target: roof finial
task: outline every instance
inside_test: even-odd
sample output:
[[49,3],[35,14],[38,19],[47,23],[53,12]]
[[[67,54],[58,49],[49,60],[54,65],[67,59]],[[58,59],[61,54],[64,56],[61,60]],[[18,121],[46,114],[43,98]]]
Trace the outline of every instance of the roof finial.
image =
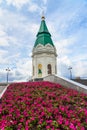
[[43,9],[42,14],[42,15],[41,19],[44,20],[45,20],[44,11]]

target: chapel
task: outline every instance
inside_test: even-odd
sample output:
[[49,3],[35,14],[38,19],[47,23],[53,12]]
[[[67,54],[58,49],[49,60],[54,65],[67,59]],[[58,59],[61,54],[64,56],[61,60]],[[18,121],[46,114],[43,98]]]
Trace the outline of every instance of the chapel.
[[57,57],[56,48],[51,37],[51,35],[47,27],[45,20],[45,16],[42,16],[41,18],[41,22],[39,30],[36,36],[36,40],[32,51],[32,80],[35,81],[39,80],[43,80],[43,78],[47,76],[52,74],[53,75],[57,74]]

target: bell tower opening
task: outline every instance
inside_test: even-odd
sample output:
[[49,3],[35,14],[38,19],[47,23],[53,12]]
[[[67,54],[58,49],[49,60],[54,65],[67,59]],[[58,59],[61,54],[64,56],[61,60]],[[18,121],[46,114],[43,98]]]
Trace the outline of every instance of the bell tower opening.
[[48,74],[52,74],[52,69],[51,64],[48,64],[47,67]]

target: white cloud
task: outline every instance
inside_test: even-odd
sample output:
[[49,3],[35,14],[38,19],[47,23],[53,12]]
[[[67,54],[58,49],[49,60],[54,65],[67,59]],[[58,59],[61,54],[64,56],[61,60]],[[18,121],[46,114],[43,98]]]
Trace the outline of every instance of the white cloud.
[[[19,13],[12,12],[6,9],[2,9],[0,10],[2,13],[2,17],[1,15],[0,23],[4,26],[5,30],[7,29],[12,29],[12,27],[16,28],[17,27],[18,29],[18,26],[17,26],[20,21],[20,24],[23,20],[23,22],[27,20],[26,19],[25,16],[24,16]],[[10,28],[8,28],[8,27],[9,27]]]
[[[27,41],[23,41],[24,39],[28,40],[28,38],[30,39],[29,40],[33,39],[33,35],[35,38],[37,31],[35,31],[39,28],[38,24],[37,24],[33,22],[32,23],[32,19],[28,19],[24,16],[20,14],[21,13],[16,14],[5,9],[1,10],[3,15],[2,15],[0,23],[1,23],[0,26],[0,38],[2,42],[1,41],[1,45],[5,46],[9,44],[10,42],[11,46],[14,45],[18,45],[16,46],[15,47],[15,48],[19,46],[19,47],[23,47],[21,46],[25,43],[22,43]],[[30,36],[30,37],[27,38],[25,37],[29,36]],[[26,46],[28,45],[27,43]],[[9,32],[9,36],[8,34]]]
[[[29,33],[33,35],[34,35],[34,38],[36,36],[37,32],[38,29],[39,31],[39,24],[34,23],[31,21],[27,23],[26,24],[24,27],[25,31],[29,34]],[[23,26],[22,25],[22,27],[23,27]]]
[[[11,68],[13,67],[8,67],[10,68],[9,77],[9,81],[18,82],[28,81],[30,78],[32,71],[31,58],[30,60],[27,58],[24,59],[24,57],[21,61],[21,59],[16,62],[16,67]],[[5,68],[6,70],[6,66],[4,69],[0,69],[0,74],[3,78],[3,81],[6,81],[6,72]]]
[[0,56],[0,66],[1,64],[3,68],[4,65],[2,64],[8,64],[8,60],[6,56],[4,57]]
[[[32,71],[32,63],[30,58],[30,61],[27,57],[26,59],[23,59],[19,61],[16,65],[17,67],[15,71],[15,76],[17,80],[18,77],[20,81],[21,79],[26,81],[31,75]],[[14,80],[15,80],[15,79],[14,78]]]
[[30,0],[6,0],[8,5],[12,5],[11,4],[16,7],[20,9],[23,5],[27,4]]
[[9,44],[8,40],[8,36],[5,29],[4,25],[1,25],[0,23],[0,46],[8,46]]
[[1,4],[3,0],[0,0],[0,4]]
[[9,46],[8,39],[5,37],[1,37],[0,40],[0,46]]
[[8,51],[4,50],[0,50],[0,57],[2,55],[6,55]]
[[[28,11],[33,12],[31,13],[38,12],[40,15],[44,9],[44,12],[46,12],[46,6],[47,0],[43,0],[41,3],[43,4],[38,3],[34,2],[31,0],[6,0],[6,1],[9,6],[12,5],[18,9],[20,9],[25,5],[27,5],[28,9]],[[42,2],[43,2],[44,3],[42,3]]]
[[8,63],[7,54],[8,56],[8,51],[4,50],[1,50],[0,48],[0,65],[4,66],[3,65],[3,64],[7,64]]
[[41,8],[35,3],[30,3],[28,11],[29,10],[31,12],[41,12]]
[[73,72],[75,76],[76,77],[86,77],[87,79],[87,62],[80,61],[76,63],[73,67]]
[[73,62],[86,61],[87,59],[87,54],[81,54],[77,55],[74,55],[76,56],[72,57]]
[[[72,48],[71,51],[68,47],[73,44],[74,44],[75,39],[71,37],[64,39],[60,39],[59,41],[55,41],[55,45],[57,50],[57,53],[59,57],[63,57],[69,55],[71,52],[72,54]],[[55,35],[55,34],[54,33],[54,35]]]
[[69,72],[68,67],[71,66],[72,66],[72,62],[70,60],[67,55],[62,55],[64,56],[58,57],[57,62],[57,66],[58,76],[63,76],[69,78]]
[[[49,30],[51,30],[52,34],[51,32],[54,42],[54,43],[57,49],[58,59],[58,75],[65,76],[66,76],[70,73],[67,71],[68,66],[72,66],[73,76],[86,76],[87,78],[87,56],[85,46],[86,48],[86,42],[87,28],[84,28],[84,26],[82,26],[82,24],[84,25],[84,22],[82,22],[81,21],[86,15],[82,14],[82,11],[84,7],[84,1],[79,9],[79,7],[76,8],[76,6],[73,13],[72,8],[68,11],[66,11],[65,7],[60,8],[51,14],[48,19],[51,19],[49,20],[53,22],[51,23],[49,23]],[[81,24],[80,26],[80,22],[82,23]]]
[[47,9],[45,5],[44,4],[40,5],[39,3],[33,2],[32,1],[29,3],[29,7],[28,8],[29,12],[35,13],[36,11],[41,17],[42,15],[42,11],[46,12]]
[[45,6],[47,2],[47,0],[43,0],[43,4],[40,6],[41,5],[37,3],[32,1],[33,0],[6,0],[6,1],[8,5],[12,5],[16,7],[17,9],[21,9],[24,5],[27,5],[28,6],[28,10],[31,12],[39,12],[37,13],[41,14],[43,8],[45,12],[46,10],[46,6]]
[[0,30],[0,37],[5,35],[6,33],[2,30]]
[[68,66],[72,63],[71,62],[67,56],[66,55],[58,59],[60,63],[64,64]]
[[47,4],[47,1],[49,0],[42,0],[44,4]]
[[5,31],[5,27],[4,26],[0,24],[0,46],[8,46],[9,45],[8,41],[8,37]]

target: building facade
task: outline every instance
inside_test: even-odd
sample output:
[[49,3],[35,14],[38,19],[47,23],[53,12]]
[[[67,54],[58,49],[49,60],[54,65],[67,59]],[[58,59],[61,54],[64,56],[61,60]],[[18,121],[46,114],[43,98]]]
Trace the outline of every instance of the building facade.
[[57,56],[56,49],[51,38],[51,34],[50,34],[46,25],[45,18],[43,15],[42,17],[40,28],[37,34],[37,36],[32,52],[32,79],[34,80],[38,80],[43,78],[51,74],[55,74],[53,75],[57,74]]

